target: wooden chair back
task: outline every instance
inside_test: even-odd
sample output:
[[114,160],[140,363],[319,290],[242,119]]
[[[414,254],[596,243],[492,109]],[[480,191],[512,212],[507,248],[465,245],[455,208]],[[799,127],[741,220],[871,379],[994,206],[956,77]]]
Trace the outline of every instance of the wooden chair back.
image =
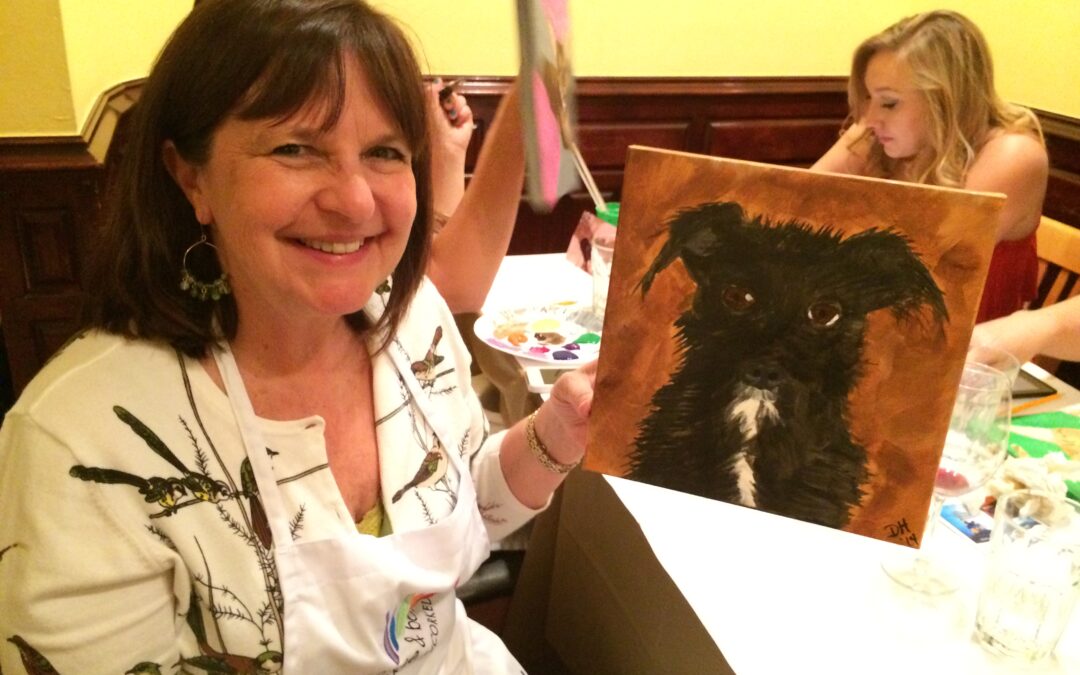
[[1077,281],[1080,276],[1080,229],[1043,216],[1037,232],[1037,249],[1039,260],[1039,284],[1036,298],[1030,303],[1029,308],[1033,309],[1056,303],[1080,292]]
[[[1028,305],[1031,310],[1059,302],[1080,293],[1080,286],[1077,282],[1080,277],[1080,229],[1043,216],[1037,232],[1037,251],[1039,259],[1039,280],[1036,298]],[[1080,364],[1060,361],[1040,354],[1033,359],[1035,363],[1075,386],[1080,386]]]

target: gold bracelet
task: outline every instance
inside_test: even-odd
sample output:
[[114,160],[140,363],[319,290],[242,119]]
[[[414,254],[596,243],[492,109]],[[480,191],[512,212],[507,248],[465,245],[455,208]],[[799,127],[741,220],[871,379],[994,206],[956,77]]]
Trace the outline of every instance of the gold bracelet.
[[434,223],[434,230],[436,233],[442,229],[448,222],[449,216],[439,211],[435,210],[432,215]]
[[572,463],[566,464],[558,462],[551,456],[546,447],[539,439],[535,427],[535,420],[539,410],[532,413],[527,419],[525,431],[526,431],[526,438],[531,451],[536,458],[547,470],[559,474],[565,474],[580,464],[580,459]]

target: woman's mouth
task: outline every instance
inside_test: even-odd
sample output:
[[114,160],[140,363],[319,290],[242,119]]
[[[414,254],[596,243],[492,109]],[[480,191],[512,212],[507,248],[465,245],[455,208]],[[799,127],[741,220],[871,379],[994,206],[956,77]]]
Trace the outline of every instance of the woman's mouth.
[[326,253],[341,255],[352,253],[360,249],[366,241],[365,239],[342,242],[333,242],[311,239],[300,239],[299,241],[306,247]]

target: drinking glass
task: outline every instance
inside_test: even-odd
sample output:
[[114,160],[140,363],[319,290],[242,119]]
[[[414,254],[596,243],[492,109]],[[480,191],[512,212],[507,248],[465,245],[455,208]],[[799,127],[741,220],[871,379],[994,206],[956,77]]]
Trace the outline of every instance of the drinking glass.
[[1080,591],[1080,504],[1061,495],[1031,490],[1019,490],[1000,497],[997,501],[986,574],[977,609],[975,633],[976,641],[992,652],[1024,661],[1036,662],[1048,657],[1060,640]]
[[999,350],[992,355],[996,362],[1004,364],[1004,371],[974,359],[977,355],[970,353],[964,367],[936,477],[929,515],[925,526],[920,549],[883,562],[883,568],[892,579],[914,591],[929,595],[938,595],[954,591],[958,586],[956,575],[944,564],[924,549],[931,538],[945,499],[966,494],[984,485],[1003,463],[1006,457],[1009,432],[1012,382],[1008,373],[1020,370],[1015,359]]

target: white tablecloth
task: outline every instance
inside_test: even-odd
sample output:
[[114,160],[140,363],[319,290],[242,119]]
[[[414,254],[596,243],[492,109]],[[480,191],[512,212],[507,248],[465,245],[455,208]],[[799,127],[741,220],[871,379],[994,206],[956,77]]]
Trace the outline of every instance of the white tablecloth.
[[[740,675],[822,672],[838,675],[880,673],[1001,675],[1020,672],[1017,665],[989,655],[972,640],[976,596],[983,572],[984,545],[973,544],[940,522],[928,546],[939,548],[958,569],[966,570],[962,588],[955,594],[928,600],[903,588],[886,576],[879,563],[888,556],[909,553],[898,545],[619,478],[606,478],[639,524],[658,559],[693,608],[734,671]],[[1080,673],[1080,623],[1075,614],[1054,660],[1027,672],[1058,674]]]

